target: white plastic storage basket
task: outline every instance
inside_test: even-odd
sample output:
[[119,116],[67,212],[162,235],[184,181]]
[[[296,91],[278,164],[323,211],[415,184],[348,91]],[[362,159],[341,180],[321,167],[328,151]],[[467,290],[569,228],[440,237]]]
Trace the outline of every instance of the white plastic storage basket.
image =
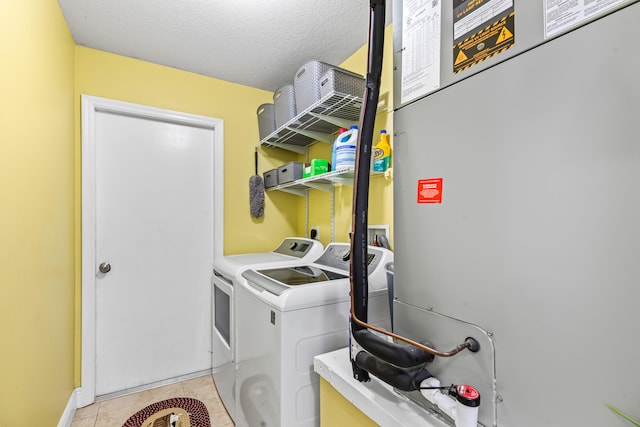
[[260,141],[266,137],[276,130],[276,126],[275,122],[274,105],[269,103],[267,104],[263,104],[258,107],[257,112],[259,131],[259,135]]
[[315,60],[306,63],[298,69],[294,77],[295,97],[298,112],[302,112],[321,98],[320,91],[320,78],[329,68],[336,68],[329,64]]
[[295,117],[297,112],[294,85],[290,84],[282,86],[275,91],[273,96],[275,117],[275,125],[276,129],[280,127]]
[[363,97],[365,86],[365,79],[361,76],[355,73],[339,68],[330,68],[321,76],[319,81],[320,87],[320,97],[323,98],[330,93],[335,92],[359,97]]

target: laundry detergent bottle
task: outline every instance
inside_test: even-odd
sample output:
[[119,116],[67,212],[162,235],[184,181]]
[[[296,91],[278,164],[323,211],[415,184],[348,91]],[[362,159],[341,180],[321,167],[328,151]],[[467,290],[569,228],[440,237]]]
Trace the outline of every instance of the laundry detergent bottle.
[[334,171],[342,168],[353,167],[355,164],[357,140],[358,136],[358,126],[352,126],[349,130],[339,135],[335,143],[335,158],[334,165],[335,163]]
[[348,129],[344,128],[340,128],[339,130],[339,134],[338,135],[334,141],[332,149],[331,168],[330,170],[335,171],[336,169],[336,149],[339,139],[343,133],[347,132]]
[[389,169],[390,165],[391,151],[391,147],[389,143],[388,135],[385,130],[380,130],[380,138],[373,151],[373,168],[372,168],[374,172],[385,172]]

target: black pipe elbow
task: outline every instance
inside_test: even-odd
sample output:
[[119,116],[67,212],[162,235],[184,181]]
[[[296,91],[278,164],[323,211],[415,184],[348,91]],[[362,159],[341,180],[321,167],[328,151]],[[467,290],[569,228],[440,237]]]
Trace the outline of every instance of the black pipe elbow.
[[435,357],[434,355],[411,345],[403,345],[390,342],[372,333],[368,330],[353,331],[353,337],[360,346],[368,352],[384,361],[397,366],[405,368],[424,364],[432,362]]
[[418,390],[422,381],[432,376],[423,366],[408,368],[402,368],[391,364],[377,358],[367,352],[361,351],[356,356],[355,362],[358,367],[369,372],[384,382],[402,391],[413,391]]

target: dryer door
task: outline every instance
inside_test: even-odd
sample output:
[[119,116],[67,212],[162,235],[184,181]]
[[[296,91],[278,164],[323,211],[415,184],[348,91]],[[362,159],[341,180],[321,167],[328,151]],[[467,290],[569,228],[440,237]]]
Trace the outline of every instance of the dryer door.
[[212,345],[213,379],[221,399],[229,414],[234,421],[236,420],[234,391],[235,387],[235,314],[234,289],[232,281],[214,270],[214,275],[212,279],[213,326]]
[[214,372],[218,368],[234,361],[234,294],[232,281],[223,276],[214,269],[214,275],[212,279],[213,291],[213,321],[212,354],[213,368]]

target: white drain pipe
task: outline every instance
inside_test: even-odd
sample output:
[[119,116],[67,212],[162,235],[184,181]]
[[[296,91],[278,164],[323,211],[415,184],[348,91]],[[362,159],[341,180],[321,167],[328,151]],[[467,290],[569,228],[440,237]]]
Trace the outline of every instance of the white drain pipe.
[[427,400],[438,407],[449,417],[454,420],[456,427],[477,427],[478,416],[478,412],[480,401],[480,395],[476,389],[467,385],[462,385],[456,386],[454,390],[450,391],[455,397],[442,393],[440,381],[437,378],[431,377],[422,381],[420,385],[421,389],[420,392]]

